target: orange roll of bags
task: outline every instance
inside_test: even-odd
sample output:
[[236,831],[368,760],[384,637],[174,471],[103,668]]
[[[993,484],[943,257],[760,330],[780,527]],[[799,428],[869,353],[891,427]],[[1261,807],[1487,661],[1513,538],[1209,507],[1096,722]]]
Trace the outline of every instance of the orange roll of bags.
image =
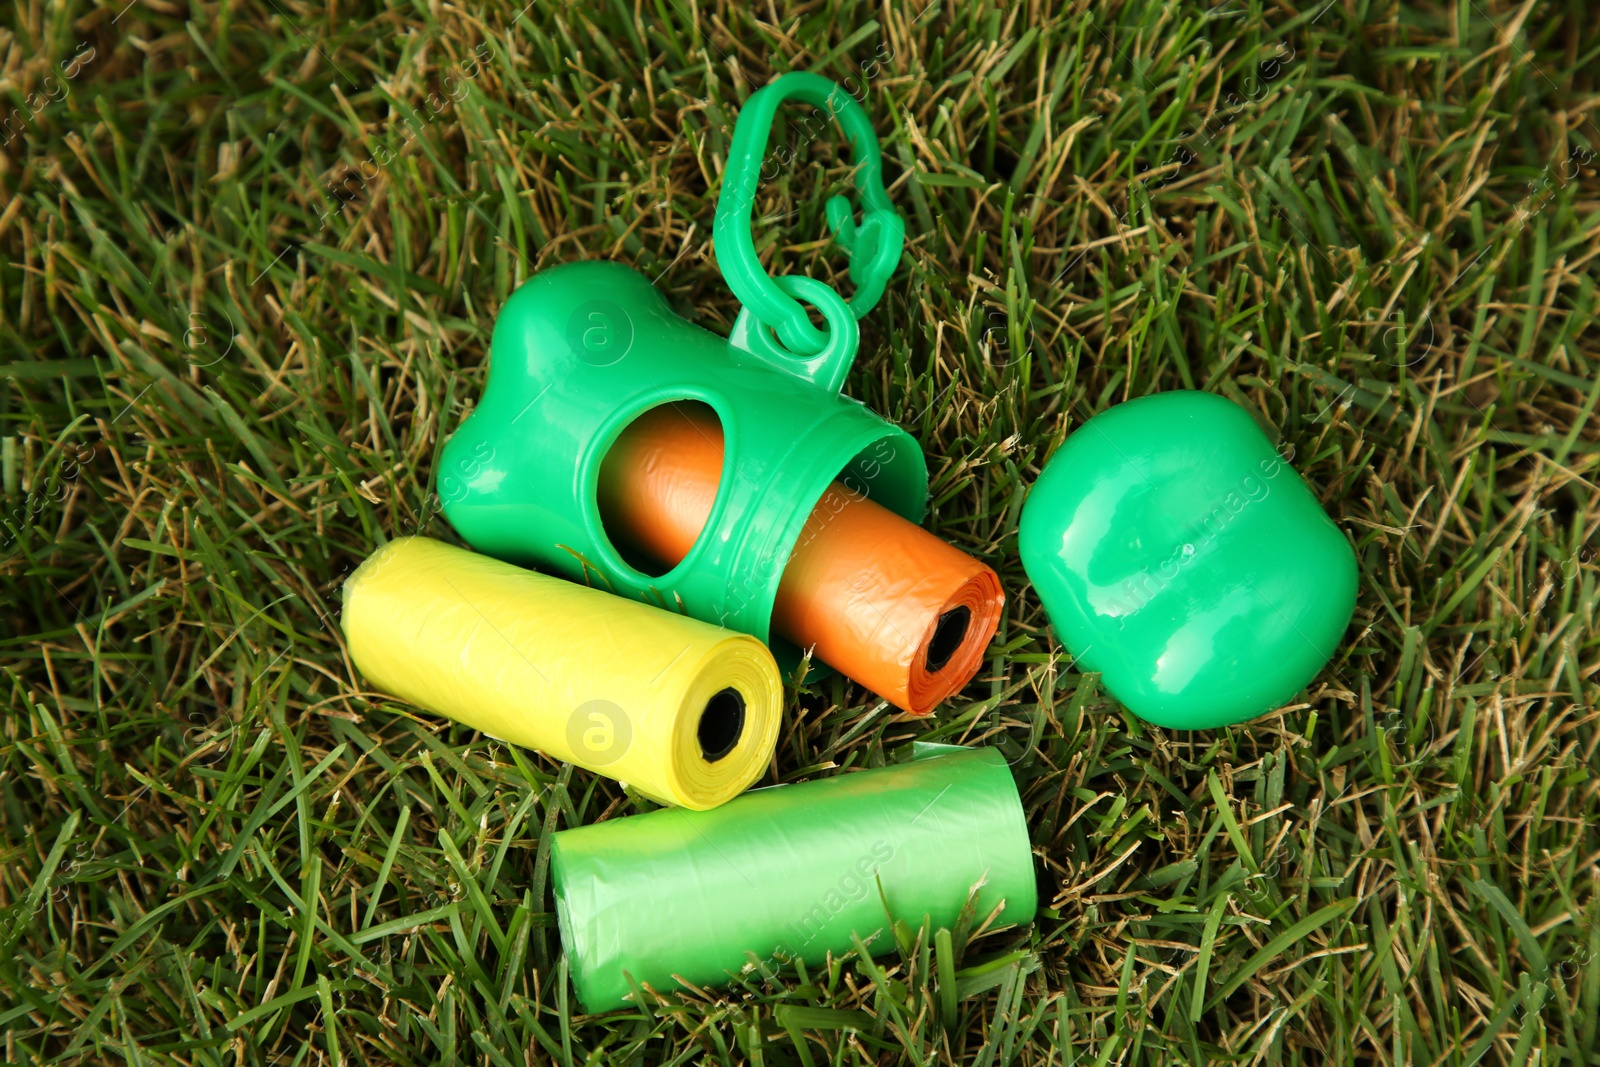
[[[782,575],[772,621],[774,631],[905,711],[922,716],[965,685],[981,666],[984,650],[997,629],[1005,598],[993,570],[909,521],[834,482],[811,512]],[[719,488],[723,461],[722,429],[713,415],[685,405],[665,405],[644,414],[626,429],[606,457],[600,476],[599,501],[605,525],[632,549],[667,567],[688,554],[708,519]]]

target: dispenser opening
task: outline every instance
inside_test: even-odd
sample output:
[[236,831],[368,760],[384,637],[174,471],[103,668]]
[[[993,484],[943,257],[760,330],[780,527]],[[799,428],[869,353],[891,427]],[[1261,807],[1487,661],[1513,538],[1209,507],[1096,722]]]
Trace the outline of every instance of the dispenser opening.
[[959,606],[940,615],[926,652],[926,667],[931,674],[944,668],[964,641],[971,622],[971,610],[965,606]]
[[745,699],[736,689],[729,687],[718,692],[708,701],[701,715],[698,730],[698,740],[706,762],[716,762],[734,750],[741,736],[745,717]]

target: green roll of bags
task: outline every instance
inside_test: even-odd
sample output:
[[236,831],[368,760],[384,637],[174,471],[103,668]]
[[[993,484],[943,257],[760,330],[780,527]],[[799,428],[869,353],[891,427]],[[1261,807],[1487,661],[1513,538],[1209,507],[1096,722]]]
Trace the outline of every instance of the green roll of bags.
[[782,966],[797,956],[808,965],[854,948],[853,932],[877,955],[893,949],[888,916],[918,927],[927,915],[935,928],[954,926],[973,886],[981,883],[975,906],[980,921],[1003,902],[997,925],[1025,924],[1035,916],[1037,897],[1029,836],[1015,781],[998,749],[917,744],[908,763],[806,783],[753,790],[712,811],[663,810],[562,831],[554,836],[550,856],[560,932],[579,998],[589,1013],[623,1007],[632,993],[624,973],[662,993],[680,987],[675,975],[699,987],[720,987],[754,958]]

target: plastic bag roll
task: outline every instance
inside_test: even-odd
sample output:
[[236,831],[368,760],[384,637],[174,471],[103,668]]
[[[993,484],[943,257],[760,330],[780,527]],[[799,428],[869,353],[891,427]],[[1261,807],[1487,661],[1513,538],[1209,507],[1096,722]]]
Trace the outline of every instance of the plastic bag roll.
[[765,646],[751,637],[423,538],[393,540],[362,564],[345,583],[342,623],[353,662],[372,684],[409,702],[509,742],[523,745],[627,783],[662,803],[703,810],[728,801],[758,778],[772,758],[781,715],[782,688],[777,666]]
[[[992,569],[907,520],[835,482],[812,510],[783,572],[772,617],[773,630],[905,711],[922,716],[965,685],[982,665],[984,650],[996,631],[1005,598]],[[723,464],[723,432],[715,417],[692,405],[665,405],[645,413],[625,430],[606,457],[599,485],[600,506],[607,523],[632,549],[668,567],[687,555],[710,515],[719,487]]]
[[754,790],[709,813],[667,809],[559,832],[553,837],[551,869],[561,935],[577,992],[586,1010],[597,1013],[623,1006],[631,992],[625,974],[661,993],[680,989],[679,977],[698,987],[717,987],[750,965],[780,970],[796,957],[810,965],[854,948],[853,932],[877,955],[894,949],[889,914],[917,928],[927,916],[934,928],[954,926],[973,886],[978,885],[975,920],[981,923],[1002,903],[995,927],[1026,923],[1033,918],[1038,902],[1029,835],[1014,778],[998,750],[917,744],[918,757],[906,763],[805,783]]
[[965,685],[982,665],[985,649],[997,629],[1005,599],[994,571],[928,532],[834,482],[813,511],[784,571],[774,609],[774,627],[804,647],[814,647],[819,658],[911,714],[924,715]]

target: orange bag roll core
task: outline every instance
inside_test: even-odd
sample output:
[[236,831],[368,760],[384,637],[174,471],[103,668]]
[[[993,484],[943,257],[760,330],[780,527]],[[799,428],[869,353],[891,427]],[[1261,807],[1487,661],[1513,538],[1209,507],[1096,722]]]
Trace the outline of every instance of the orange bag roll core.
[[[997,628],[1005,597],[993,570],[907,520],[834,482],[810,514],[782,575],[771,622],[775,632],[909,713],[923,716],[972,679]],[[626,546],[664,566],[674,565],[688,553],[709,517],[719,487],[724,455],[722,429],[715,416],[698,405],[663,405],[642,415],[623,432],[602,464],[598,499],[606,528]]]

